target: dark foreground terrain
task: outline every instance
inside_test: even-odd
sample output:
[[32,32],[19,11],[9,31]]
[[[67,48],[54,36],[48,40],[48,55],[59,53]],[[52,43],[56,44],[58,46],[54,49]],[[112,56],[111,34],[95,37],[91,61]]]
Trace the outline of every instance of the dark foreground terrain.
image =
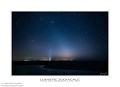
[[12,61],[12,75],[108,75],[108,61]]

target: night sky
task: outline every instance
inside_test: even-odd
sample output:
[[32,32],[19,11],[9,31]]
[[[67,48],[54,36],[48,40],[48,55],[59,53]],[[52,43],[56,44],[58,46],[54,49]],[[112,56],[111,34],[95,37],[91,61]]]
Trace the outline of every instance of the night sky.
[[57,57],[61,58],[65,57],[70,58],[74,58],[77,60],[106,60],[108,56],[108,13],[106,12],[12,12],[12,48],[13,60],[24,60],[26,59],[39,60],[43,58],[47,58],[51,60],[53,57]]

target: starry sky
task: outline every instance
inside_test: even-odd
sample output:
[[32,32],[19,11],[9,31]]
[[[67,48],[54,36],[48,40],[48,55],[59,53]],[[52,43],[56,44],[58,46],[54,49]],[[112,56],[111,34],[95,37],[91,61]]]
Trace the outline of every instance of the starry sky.
[[45,56],[50,58],[58,56],[61,57],[67,56],[68,57],[73,57],[79,60],[86,60],[84,59],[91,60],[106,60],[108,57],[108,12],[12,12],[12,50],[13,60],[17,60],[21,58],[25,59],[30,58],[34,60],[40,59],[41,58]]

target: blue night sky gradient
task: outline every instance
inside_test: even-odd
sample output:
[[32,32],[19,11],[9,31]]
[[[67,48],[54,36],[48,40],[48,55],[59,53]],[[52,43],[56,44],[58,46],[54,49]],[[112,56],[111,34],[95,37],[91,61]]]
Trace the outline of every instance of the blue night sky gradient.
[[53,57],[58,56],[68,56],[84,60],[85,57],[89,60],[95,59],[96,60],[102,59],[103,60],[107,59],[108,55],[108,13],[106,12],[13,12],[12,15],[12,46],[13,58],[22,57],[30,57],[33,59],[40,59],[40,57],[45,56],[49,56]]

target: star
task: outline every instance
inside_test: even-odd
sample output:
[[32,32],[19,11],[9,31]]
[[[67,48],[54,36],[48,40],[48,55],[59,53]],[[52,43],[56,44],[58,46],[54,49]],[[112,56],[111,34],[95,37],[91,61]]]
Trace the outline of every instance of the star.
[[53,20],[49,22],[52,24],[54,24],[56,22]]
[[86,30],[85,32],[86,36],[88,33]]
[[19,22],[14,23],[17,25],[18,23]]
[[34,38],[33,40],[30,41],[35,42]]

